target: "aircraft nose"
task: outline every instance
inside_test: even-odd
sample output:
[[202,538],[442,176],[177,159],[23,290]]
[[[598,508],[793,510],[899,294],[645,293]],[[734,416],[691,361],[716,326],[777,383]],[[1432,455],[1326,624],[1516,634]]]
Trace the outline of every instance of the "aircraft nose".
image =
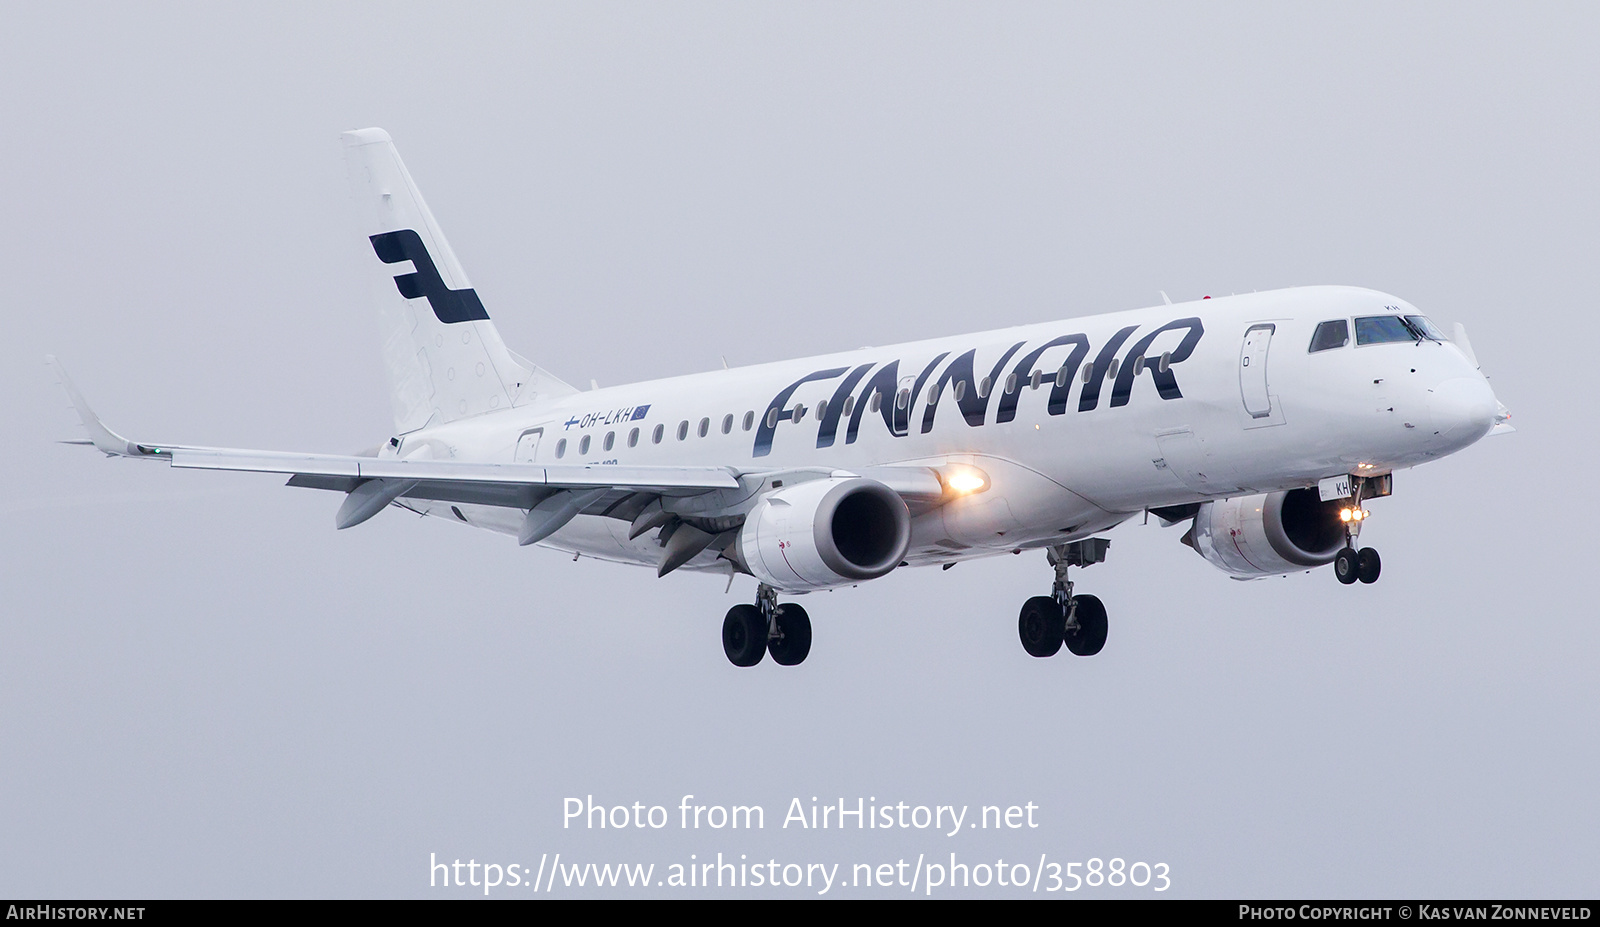
[[1428,406],[1435,433],[1441,441],[1453,449],[1467,446],[1484,436],[1494,424],[1497,411],[1497,401],[1491,388],[1482,376],[1447,379],[1435,386],[1428,396]]

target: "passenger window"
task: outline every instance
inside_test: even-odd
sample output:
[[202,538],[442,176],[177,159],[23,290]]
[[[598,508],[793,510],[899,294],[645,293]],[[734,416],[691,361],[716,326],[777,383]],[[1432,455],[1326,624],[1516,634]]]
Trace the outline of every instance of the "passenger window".
[[657,444],[661,443],[664,435],[664,424],[659,424],[654,427],[652,438],[652,443]]
[[846,397],[843,404],[841,412],[841,417],[846,417],[850,416],[854,408],[856,398],[852,395]]
[[677,438],[681,441],[687,439],[689,424],[687,420],[685,420],[680,422],[677,432]]
[[699,437],[706,437],[709,431],[709,426],[710,422],[709,417],[704,417],[699,423],[697,431]]
[[722,423],[721,430],[722,434],[728,434],[731,432],[733,423],[733,416],[731,413],[725,415]]
[[635,427],[630,431],[628,439],[628,447],[631,448],[636,447],[640,433],[639,428]]
[[579,448],[580,455],[588,453],[591,442],[591,438],[589,435],[585,435],[580,439]]
[[560,459],[560,458],[564,457],[567,445],[567,440],[564,437],[557,442],[555,453],[556,458]]
[[882,394],[875,391],[869,403],[869,412],[874,414],[878,413],[881,407],[881,402]]
[[1342,319],[1321,322],[1317,327],[1311,341],[1308,353],[1313,353],[1343,347],[1349,343],[1349,330],[1347,320]]
[[753,411],[747,411],[742,422],[742,430],[747,432],[752,429],[754,420],[754,415]]
[[606,433],[603,443],[603,450],[607,451],[611,451],[614,445],[615,436],[615,432],[614,431]]

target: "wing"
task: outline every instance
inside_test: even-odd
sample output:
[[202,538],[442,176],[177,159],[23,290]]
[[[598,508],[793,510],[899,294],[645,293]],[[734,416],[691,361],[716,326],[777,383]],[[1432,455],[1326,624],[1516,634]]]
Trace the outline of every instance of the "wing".
[[[729,466],[607,466],[461,462],[449,460],[302,453],[133,442],[109,429],[91,409],[54,356],[48,358],[90,438],[87,442],[109,456],[162,460],[177,468],[289,474],[288,485],[344,492],[348,496],[335,517],[338,529],[358,525],[401,498],[507,507],[527,512],[517,538],[524,545],[542,541],[579,514],[605,515],[633,522],[633,536],[673,520],[660,504],[672,497],[707,496],[696,508],[708,515],[731,513],[769,484],[773,476],[793,474],[793,478],[830,475],[830,471],[741,471]],[[853,474],[883,482],[917,512],[939,504],[945,489],[937,472],[929,467],[871,467]]]

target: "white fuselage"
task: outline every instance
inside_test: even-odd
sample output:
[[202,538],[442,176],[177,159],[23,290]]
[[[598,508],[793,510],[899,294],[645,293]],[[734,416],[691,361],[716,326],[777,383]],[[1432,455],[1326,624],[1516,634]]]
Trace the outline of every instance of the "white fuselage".
[[[1308,353],[1313,332],[1322,321],[1418,311],[1400,299],[1375,291],[1345,287],[1307,287],[1174,304],[600,389],[413,431],[384,453],[406,456],[426,447],[433,458],[502,463],[731,466],[745,475],[789,471],[853,471],[874,466],[970,464],[988,476],[988,488],[914,516],[908,564],[941,563],[1086,537],[1148,508],[1309,486],[1337,474],[1380,475],[1454,452],[1482,437],[1493,424],[1496,402],[1475,364],[1452,343],[1427,340],[1356,345]],[[655,566],[661,547],[647,535],[628,541],[627,521],[584,514],[543,543],[605,559]],[[524,514],[516,509],[411,501],[411,508],[514,535]],[[717,554],[708,550],[686,566],[715,568]]]

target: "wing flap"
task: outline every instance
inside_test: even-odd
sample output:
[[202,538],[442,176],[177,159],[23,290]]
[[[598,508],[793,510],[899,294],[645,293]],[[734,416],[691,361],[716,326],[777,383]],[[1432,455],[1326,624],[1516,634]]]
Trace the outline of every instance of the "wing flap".
[[612,488],[631,491],[702,491],[737,488],[739,482],[731,469],[724,467],[651,466],[551,466],[344,456],[180,446],[150,449],[149,456],[168,457],[173,467],[184,468],[293,474],[300,481],[293,484],[315,488],[345,486],[346,480],[397,479],[450,484],[454,483],[539,488]]

